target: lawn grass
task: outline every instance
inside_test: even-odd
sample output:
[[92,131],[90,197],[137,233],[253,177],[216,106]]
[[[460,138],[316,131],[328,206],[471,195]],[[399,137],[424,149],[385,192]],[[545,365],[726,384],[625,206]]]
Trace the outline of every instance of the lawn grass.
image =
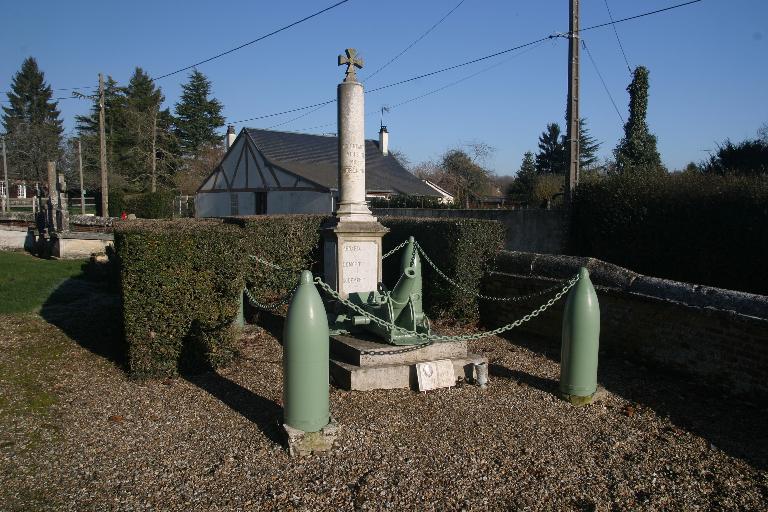
[[0,252],[0,314],[12,314],[38,311],[54,289],[65,279],[80,275],[84,260],[49,260],[38,258],[22,252]]

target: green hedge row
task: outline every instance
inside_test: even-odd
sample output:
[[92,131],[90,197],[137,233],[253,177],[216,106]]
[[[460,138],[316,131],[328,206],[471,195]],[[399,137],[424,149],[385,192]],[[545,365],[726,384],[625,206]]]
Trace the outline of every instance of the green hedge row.
[[[183,219],[168,221],[137,221],[117,222],[115,228],[115,247],[120,270],[120,284],[130,373],[136,377],[172,375],[181,369],[197,370],[222,366],[231,361],[236,349],[231,325],[238,312],[242,288],[245,283],[261,301],[270,302],[282,296],[295,285],[298,269],[310,269],[317,275],[322,273],[320,226],[327,217],[318,215],[292,215],[288,216],[261,216],[211,220]],[[384,250],[388,250],[413,234],[436,264],[467,288],[477,290],[486,264],[503,245],[503,227],[497,222],[477,220],[384,218],[381,222],[392,231],[385,237]],[[425,303],[427,311],[433,318],[446,315],[456,318],[475,319],[478,311],[476,298],[451,286],[440,278],[425,263]],[[387,260],[385,283],[392,285],[397,278],[398,255]],[[278,270],[253,259],[252,255],[281,266],[287,271]]]
[[254,255],[290,268],[310,267],[319,242],[317,230],[322,217],[292,216],[288,217],[260,217],[252,219],[214,220],[183,219],[170,221],[137,221],[117,222],[115,228],[115,246],[120,268],[120,284],[130,373],[137,377],[174,375],[181,366],[192,370],[224,365],[232,358],[234,348],[230,325],[237,314],[243,284],[248,281],[255,294],[266,301],[292,287],[296,276],[276,271],[248,257]]
[[[476,219],[462,219],[383,217],[379,221],[391,231],[384,239],[383,249],[385,253],[407,238],[413,235],[436,266],[465,288],[477,292],[484,273],[494,256],[504,245],[504,227],[500,222]],[[440,276],[426,261],[422,261],[424,289],[424,309],[431,318],[453,318],[463,320],[476,320],[478,316],[478,301],[476,297],[453,286]],[[384,283],[392,288],[398,279],[400,254],[384,260]]]
[[[142,219],[169,219],[173,217],[174,211],[174,200],[177,194],[175,191],[168,190],[129,195],[125,194],[122,190],[117,189],[109,192],[109,216],[114,217],[120,217],[122,213],[133,214]],[[101,196],[99,191],[96,196],[97,213],[102,216],[101,207]]]
[[579,185],[574,199],[570,236],[572,254],[595,257],[630,269],[642,274],[768,295],[768,177],[705,176],[692,173],[653,177],[624,175],[586,182]]

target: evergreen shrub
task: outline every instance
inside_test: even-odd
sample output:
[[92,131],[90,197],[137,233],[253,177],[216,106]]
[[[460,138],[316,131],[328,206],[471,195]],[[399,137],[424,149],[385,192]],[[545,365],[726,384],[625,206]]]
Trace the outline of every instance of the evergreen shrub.
[[761,294],[768,293],[768,177],[713,176],[690,173],[667,175],[655,175],[651,173],[626,173],[580,184],[576,191],[571,219],[570,240],[572,254],[595,257],[647,275]]
[[[391,231],[384,239],[383,250],[385,254],[412,234],[433,262],[446,274],[467,289],[477,293],[484,273],[496,254],[504,245],[504,226],[496,221],[472,219],[417,218],[405,217],[383,217],[379,221]],[[479,313],[478,298],[473,294],[460,290],[446,281],[422,258],[425,312],[432,318],[452,318],[462,320],[477,320]],[[399,277],[400,252],[384,261],[384,281],[391,289]]]
[[138,218],[147,219],[168,219],[173,217],[174,209],[174,200],[177,195],[175,191],[169,190],[163,191],[149,192],[125,197],[125,209],[126,213],[134,213]]
[[[285,295],[296,283],[298,270],[309,269],[322,276],[322,262],[320,229],[326,215],[286,215],[204,219],[146,220],[117,222],[115,226],[115,248],[120,270],[120,282],[129,371],[136,378],[173,375],[181,370],[202,370],[226,365],[236,353],[236,337],[231,326],[238,312],[244,283],[261,302],[271,302]],[[440,269],[471,290],[477,291],[485,266],[503,245],[503,227],[496,221],[440,219],[382,218],[382,223],[392,230],[383,241],[385,252],[413,234]],[[450,286],[424,263],[425,305],[431,318],[449,315],[454,318],[476,319],[478,309],[476,297]],[[385,283],[394,286],[400,258],[400,252],[387,260]],[[281,266],[284,272],[254,259],[252,255]]]

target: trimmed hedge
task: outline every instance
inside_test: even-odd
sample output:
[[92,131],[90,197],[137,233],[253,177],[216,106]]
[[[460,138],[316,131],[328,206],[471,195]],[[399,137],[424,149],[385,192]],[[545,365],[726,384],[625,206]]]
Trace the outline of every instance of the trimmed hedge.
[[[504,226],[496,221],[472,219],[421,218],[399,217],[382,217],[379,221],[391,231],[384,237],[383,252],[389,251],[409,236],[413,235],[433,262],[447,275],[469,290],[479,291],[480,281],[496,253],[504,247]],[[479,305],[476,297],[456,288],[436,273],[426,261],[422,261],[424,284],[424,309],[431,318],[450,318],[475,321],[479,314]],[[385,260],[383,281],[391,288],[399,277],[400,253]]]
[[579,184],[574,200],[570,238],[571,254],[595,257],[647,275],[768,295],[768,177],[705,176],[693,174],[651,177],[631,175],[615,176]]
[[[256,296],[268,303],[283,295],[296,284],[296,269],[310,269],[316,274],[322,274],[320,226],[327,217],[319,215],[287,215],[243,217],[212,220],[186,219],[167,221],[127,221],[115,223],[115,247],[120,270],[120,279],[129,371],[135,377],[174,375],[180,370],[199,370],[227,365],[236,352],[236,337],[231,326],[238,311],[242,287],[246,283]],[[486,265],[503,245],[503,227],[496,221],[441,219],[384,218],[381,222],[392,231],[385,237],[384,250],[388,250],[412,234],[441,269],[471,290],[477,290]],[[447,315],[455,318],[476,319],[478,310],[476,298],[449,285],[425,265],[425,308],[433,318]],[[399,254],[387,260],[385,282],[393,285],[399,263]],[[257,256],[291,270],[283,273],[249,257]]]

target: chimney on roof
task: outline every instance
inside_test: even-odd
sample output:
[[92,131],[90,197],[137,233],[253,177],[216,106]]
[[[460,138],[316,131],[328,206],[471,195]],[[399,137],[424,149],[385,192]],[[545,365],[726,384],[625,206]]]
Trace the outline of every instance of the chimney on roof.
[[384,156],[388,155],[388,133],[386,125],[381,125],[379,136],[379,145],[381,152]]
[[226,150],[228,151],[234,142],[236,137],[236,135],[235,130],[233,125],[229,125],[227,130],[226,139],[225,137]]

